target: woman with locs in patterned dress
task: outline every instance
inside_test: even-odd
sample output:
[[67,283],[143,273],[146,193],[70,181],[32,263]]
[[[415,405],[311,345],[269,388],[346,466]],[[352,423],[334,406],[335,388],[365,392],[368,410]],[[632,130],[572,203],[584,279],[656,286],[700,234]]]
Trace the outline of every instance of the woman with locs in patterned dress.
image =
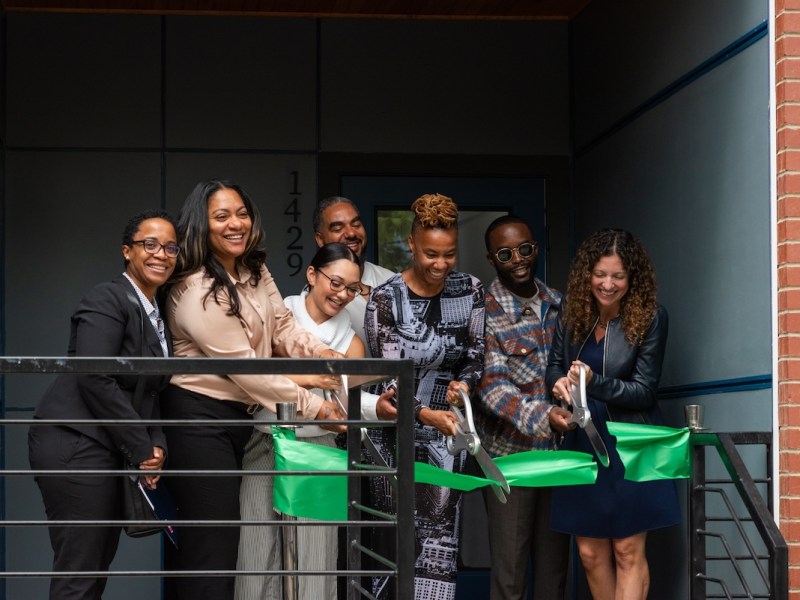
[[[447,407],[461,402],[460,391],[472,394],[482,374],[484,351],[484,290],[480,281],[471,275],[454,271],[457,254],[457,207],[451,198],[438,194],[425,194],[411,205],[414,217],[408,242],[413,264],[372,291],[365,318],[365,333],[372,356],[377,358],[412,359],[415,365],[415,432],[416,460],[429,463],[453,472],[462,472],[466,453],[451,456],[446,449],[445,436],[455,434],[454,415]],[[415,598],[454,599],[457,570],[458,525],[462,494],[455,490],[420,484],[415,489],[415,535],[416,539]],[[392,511],[392,493],[386,478],[373,478],[372,500],[377,509]],[[394,464],[393,430],[380,429],[369,432],[389,464]],[[380,597],[388,596],[384,580],[375,580],[374,591]]]

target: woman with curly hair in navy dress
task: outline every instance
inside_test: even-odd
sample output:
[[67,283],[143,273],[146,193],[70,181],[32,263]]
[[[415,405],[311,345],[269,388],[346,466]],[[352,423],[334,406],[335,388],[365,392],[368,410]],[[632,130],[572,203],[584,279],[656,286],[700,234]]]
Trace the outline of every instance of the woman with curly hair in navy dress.
[[[573,262],[561,315],[557,323],[545,380],[557,400],[567,401],[572,386],[579,383],[580,365],[586,366],[586,389],[592,418],[609,451],[611,463],[608,468],[600,467],[596,484],[589,486],[566,486],[553,489],[551,524],[554,530],[574,535],[594,600],[630,599],[645,600],[649,587],[649,570],[645,553],[647,531],[677,524],[680,520],[676,490],[673,480],[634,482],[624,480],[624,469],[606,425],[608,421],[650,424],[663,424],[656,397],[668,332],[667,311],[657,303],[654,268],[642,243],[626,230],[604,229],[590,236],[580,247]],[[592,453],[591,445],[582,429],[566,433],[565,448]]]

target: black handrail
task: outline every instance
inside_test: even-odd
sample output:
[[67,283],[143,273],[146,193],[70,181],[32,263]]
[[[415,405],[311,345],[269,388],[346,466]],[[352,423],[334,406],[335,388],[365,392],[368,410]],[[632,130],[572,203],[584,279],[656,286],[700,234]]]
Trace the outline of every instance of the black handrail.
[[[411,360],[351,359],[234,359],[200,358],[0,357],[0,374],[47,374],[70,373],[127,374],[278,374],[345,374],[375,381],[393,377],[398,383],[398,415],[396,423],[365,421],[360,418],[360,395],[351,391],[348,420],[348,437],[348,470],[329,474],[347,476],[352,483],[348,489],[349,512],[347,521],[321,522],[298,522],[297,526],[339,525],[347,528],[349,539],[348,569],[344,571],[247,571],[247,575],[323,575],[353,576],[348,594],[351,599],[370,594],[358,585],[358,576],[394,576],[397,598],[413,598],[414,572],[414,537],[396,534],[395,560],[389,562],[392,568],[370,571],[361,570],[361,552],[369,550],[360,545],[360,527],[396,527],[399,532],[414,529],[414,439],[413,392],[413,364]],[[365,470],[355,468],[360,452],[360,426],[397,426],[397,468],[387,470]],[[369,510],[360,511],[360,481],[363,476],[394,475],[398,478],[397,513],[390,522],[363,521],[358,518]],[[0,579],[62,576],[79,577],[109,576],[113,577],[196,576],[200,571],[120,571],[97,573],[12,572],[1,571]],[[220,424],[220,421],[185,420],[181,421],[160,420],[156,421],[92,420],[95,425],[118,426],[135,424],[186,425]],[[164,521],[183,526],[234,525],[270,525],[274,522]],[[48,425],[87,422],[22,419],[2,419],[0,425]],[[64,475],[67,471],[2,470],[0,476]],[[0,527],[51,526],[53,521],[6,521],[4,513]],[[235,571],[208,571],[203,576],[227,576],[241,574]],[[125,470],[113,471],[81,471],[82,474],[107,474],[128,475]],[[282,471],[283,475],[323,474],[317,471]],[[197,474],[197,471],[164,471],[172,476]],[[247,475],[275,475],[274,471],[246,471]],[[226,471],[202,471],[203,475],[231,475]],[[91,525],[127,524],[132,522],[97,522]],[[229,423],[246,425],[253,423],[243,420]]]
[[[692,474],[689,503],[690,547],[690,600],[704,600],[709,597],[721,597],[768,598],[772,600],[784,600],[788,598],[788,546],[768,507],[772,500],[773,481],[767,476],[767,499],[762,495],[737,449],[735,444],[758,444],[766,446],[768,474],[771,470],[771,435],[765,432],[723,433],[696,432],[691,434],[692,450]],[[741,517],[737,514],[725,490],[707,485],[705,449],[708,445],[715,448],[730,478],[728,482],[735,487],[747,511],[747,517]],[[707,560],[721,560],[723,556],[707,557],[705,543],[708,536],[719,537],[726,551],[724,556],[731,564],[745,594],[732,594],[729,582],[707,574]],[[738,555],[733,552],[724,534],[707,529],[708,522],[732,521],[748,552]],[[709,518],[706,512],[706,497],[708,493],[719,494],[730,514],[727,518]],[[766,589],[764,593],[750,589],[754,582],[748,581],[740,563],[748,561],[754,564]],[[766,550],[767,570],[763,568],[764,555],[757,552],[743,525],[743,521],[752,521]],[[706,582],[719,584],[724,596],[707,595]],[[720,479],[713,479],[714,483],[721,483]]]

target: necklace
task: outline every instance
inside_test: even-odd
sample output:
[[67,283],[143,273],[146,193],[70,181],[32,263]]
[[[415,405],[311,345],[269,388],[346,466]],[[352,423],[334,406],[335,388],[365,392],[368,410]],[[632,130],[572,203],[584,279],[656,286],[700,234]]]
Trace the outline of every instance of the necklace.
[[596,323],[596,327],[598,327],[601,329],[607,329],[608,323],[612,320],[618,316],[619,315],[612,317],[604,321],[598,316]]

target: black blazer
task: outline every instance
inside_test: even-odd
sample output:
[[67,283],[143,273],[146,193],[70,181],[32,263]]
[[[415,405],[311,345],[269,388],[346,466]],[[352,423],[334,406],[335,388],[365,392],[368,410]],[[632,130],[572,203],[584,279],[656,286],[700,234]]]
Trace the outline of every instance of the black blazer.
[[[131,283],[125,277],[121,276],[113,281],[97,285],[80,301],[71,318],[71,331],[67,356],[74,357],[163,357],[162,347]],[[34,414],[35,419],[160,419],[159,394],[171,377],[156,375],[141,376],[129,374],[111,376],[98,374],[61,374],[46,391]],[[167,449],[165,436],[160,426],[107,427],[89,424],[68,426],[96,440],[111,450],[119,450],[129,464],[136,465],[151,457],[154,445]],[[133,406],[134,392],[141,377],[144,388],[138,415]],[[171,338],[166,330],[167,341],[171,357]]]

